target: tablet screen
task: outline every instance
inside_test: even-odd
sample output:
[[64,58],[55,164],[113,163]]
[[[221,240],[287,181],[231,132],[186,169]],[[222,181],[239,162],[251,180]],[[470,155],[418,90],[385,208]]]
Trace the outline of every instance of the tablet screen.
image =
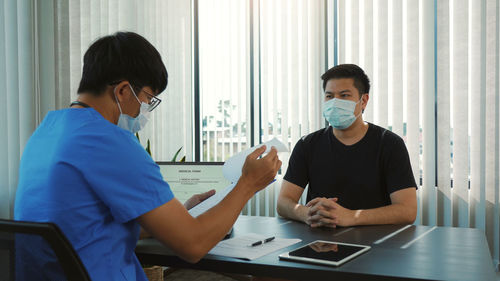
[[297,257],[336,262],[338,262],[358,252],[366,249],[366,246],[361,246],[330,242],[326,241],[316,241],[308,245],[293,251],[289,252],[289,257]]

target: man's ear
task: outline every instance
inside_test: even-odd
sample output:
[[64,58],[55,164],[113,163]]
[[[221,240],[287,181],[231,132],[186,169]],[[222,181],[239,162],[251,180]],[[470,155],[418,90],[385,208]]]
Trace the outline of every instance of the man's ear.
[[113,93],[116,97],[120,103],[124,102],[131,98],[132,97],[132,93],[130,89],[130,84],[127,80],[123,80],[125,81],[122,81],[118,84],[114,86],[113,91]]
[[364,94],[362,98],[363,100],[363,102],[362,102],[364,105],[363,109],[365,109],[367,105],[369,98],[369,94],[367,93],[368,94]]
[[362,113],[364,113],[364,111],[366,108],[369,98],[369,94],[367,93],[365,94],[361,97],[362,101],[361,104],[362,102]]

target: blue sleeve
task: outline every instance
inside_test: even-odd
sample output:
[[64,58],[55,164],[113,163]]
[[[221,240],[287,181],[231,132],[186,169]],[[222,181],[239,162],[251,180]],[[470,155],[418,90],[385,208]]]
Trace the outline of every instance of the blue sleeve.
[[130,132],[113,130],[113,132],[95,136],[85,144],[87,153],[82,155],[82,160],[86,164],[84,176],[95,193],[108,207],[113,217],[120,222],[127,222],[170,201],[174,196],[168,184],[161,175],[159,167]]

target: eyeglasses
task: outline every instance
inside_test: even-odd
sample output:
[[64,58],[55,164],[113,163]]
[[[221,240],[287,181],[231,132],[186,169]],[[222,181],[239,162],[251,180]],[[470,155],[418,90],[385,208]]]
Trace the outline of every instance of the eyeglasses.
[[161,99],[158,98],[154,95],[148,92],[143,89],[141,91],[145,93],[148,97],[149,101],[148,105],[149,105],[148,111],[152,111],[161,103]]
[[[149,106],[148,111],[150,112],[154,110],[161,102],[161,99],[158,98],[154,95],[150,93],[143,89],[140,89],[136,87],[132,86],[132,88],[139,89],[139,90],[136,95],[139,96],[137,95],[141,92],[147,93],[145,94],[147,95],[149,100],[148,104]],[[116,85],[122,82],[123,81],[116,81],[109,84],[110,85]]]

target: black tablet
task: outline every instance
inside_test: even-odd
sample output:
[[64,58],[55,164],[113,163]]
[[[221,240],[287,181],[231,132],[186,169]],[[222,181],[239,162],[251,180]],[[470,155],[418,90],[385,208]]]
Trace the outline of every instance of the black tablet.
[[314,263],[334,266],[338,266],[358,256],[372,248],[370,246],[326,241],[318,240],[290,252],[279,255],[279,258],[289,260]]

